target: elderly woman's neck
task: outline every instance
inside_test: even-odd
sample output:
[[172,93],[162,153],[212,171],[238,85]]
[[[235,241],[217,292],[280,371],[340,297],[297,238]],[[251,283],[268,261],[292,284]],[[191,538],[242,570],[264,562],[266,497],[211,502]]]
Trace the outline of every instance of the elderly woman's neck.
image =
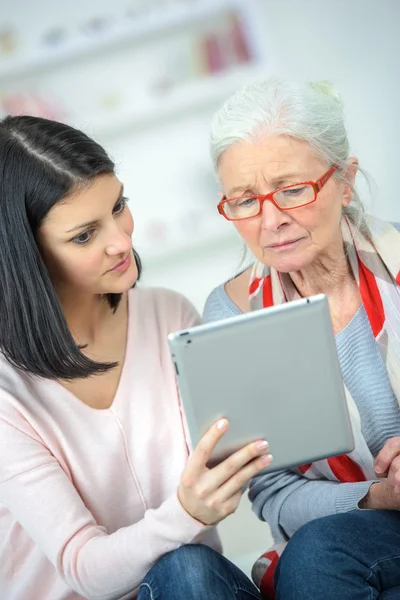
[[340,296],[356,284],[350,266],[343,250],[340,254],[336,253],[328,254],[320,257],[308,267],[304,269],[290,273],[291,278],[301,296],[305,297],[320,293],[326,294],[328,296]]

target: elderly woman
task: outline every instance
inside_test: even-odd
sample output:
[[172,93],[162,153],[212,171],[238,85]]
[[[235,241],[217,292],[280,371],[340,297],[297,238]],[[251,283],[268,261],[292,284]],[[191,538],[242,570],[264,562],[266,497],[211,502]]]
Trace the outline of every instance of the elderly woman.
[[212,156],[223,194],[217,208],[221,215],[232,222],[255,259],[250,267],[211,293],[205,306],[204,319],[210,321],[320,293],[327,294],[356,443],[355,451],[350,454],[254,478],[250,487],[250,498],[257,516],[269,523],[277,546],[258,560],[252,573],[265,597],[289,600],[400,598],[400,559],[400,355],[400,227],[364,214],[354,184],[359,167],[357,159],[350,156],[341,103],[335,91],[327,84],[298,84],[271,79],[245,87],[228,100],[214,118],[211,139]]

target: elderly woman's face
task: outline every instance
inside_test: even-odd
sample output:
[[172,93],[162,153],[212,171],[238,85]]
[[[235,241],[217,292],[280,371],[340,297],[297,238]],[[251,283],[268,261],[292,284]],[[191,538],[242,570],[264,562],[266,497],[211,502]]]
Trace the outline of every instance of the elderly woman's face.
[[[338,182],[331,178],[318,194],[316,202],[303,207],[283,212],[270,201],[264,201],[261,215],[250,219],[234,222],[235,227],[257,259],[281,272],[289,272],[304,269],[328,251],[330,246],[340,239],[340,223],[342,207],[348,205],[351,200],[351,191],[348,185]],[[220,163],[219,174],[222,185],[222,191],[226,198],[245,196],[252,194],[265,195],[281,187],[308,181],[316,181],[331,167],[317,159],[307,143],[284,136],[269,136],[255,141],[241,142],[234,145],[225,152]]]

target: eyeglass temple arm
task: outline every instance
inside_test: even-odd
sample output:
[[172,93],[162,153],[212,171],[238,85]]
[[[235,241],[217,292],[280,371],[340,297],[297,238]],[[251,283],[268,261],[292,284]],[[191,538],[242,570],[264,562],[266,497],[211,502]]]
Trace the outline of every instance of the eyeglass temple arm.
[[340,165],[336,164],[331,167],[327,173],[316,182],[317,188],[319,192],[331,177],[338,167]]

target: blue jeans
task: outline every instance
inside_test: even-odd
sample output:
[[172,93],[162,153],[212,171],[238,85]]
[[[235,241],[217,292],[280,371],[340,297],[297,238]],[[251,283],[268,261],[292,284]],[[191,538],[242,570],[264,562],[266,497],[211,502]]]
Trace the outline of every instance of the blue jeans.
[[244,573],[227,559],[217,552],[207,546],[201,544],[195,545],[191,544],[182,547],[165,555],[151,568],[141,585],[137,600],[260,600],[261,597],[258,590]]
[[276,600],[374,600],[400,600],[400,511],[358,510],[347,513],[338,514],[314,520],[300,528],[291,539],[279,560],[275,576]]

